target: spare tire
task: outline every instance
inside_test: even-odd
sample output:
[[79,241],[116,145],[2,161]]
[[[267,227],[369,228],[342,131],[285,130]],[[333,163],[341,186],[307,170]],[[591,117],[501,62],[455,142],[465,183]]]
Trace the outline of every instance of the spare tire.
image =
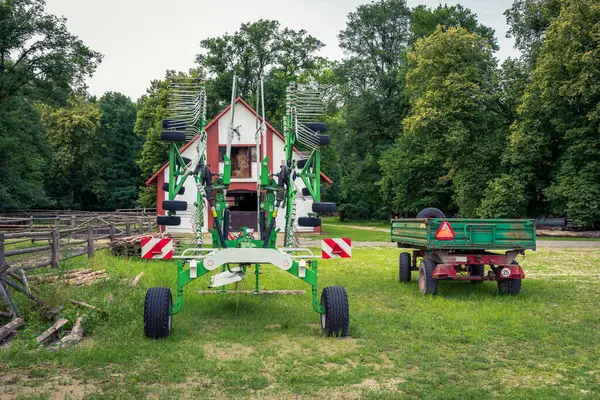
[[427,208],[423,209],[417,214],[416,218],[446,218],[445,214],[440,210],[436,208],[430,207],[432,208]]
[[319,145],[323,146],[325,145],[329,145],[331,141],[331,139],[329,135],[319,135]]
[[185,132],[181,131],[163,131],[160,136],[162,141],[171,142],[185,142],[186,138]]
[[170,130],[176,130],[185,131],[186,129],[186,123],[184,120],[170,119],[166,119],[162,121],[162,125],[163,129]]
[[181,218],[178,216],[158,216],[157,219],[157,223],[158,225],[169,226],[177,226],[181,224]]
[[187,210],[187,202],[185,201],[169,200],[163,200],[162,205],[163,209],[169,211],[183,211]]
[[327,132],[328,128],[327,124],[322,122],[312,122],[308,123],[304,123],[303,125],[314,132],[319,133],[323,133]]
[[336,211],[336,204],[332,202],[314,202],[312,205],[312,211],[316,213],[332,213]]
[[320,218],[312,217],[299,217],[298,220],[298,226],[307,227],[316,227],[321,226],[321,220]]
[[[162,187],[164,191],[168,192],[169,190],[169,183],[167,182],[165,182]],[[179,195],[183,195],[185,192],[185,186],[182,186],[177,194]]]

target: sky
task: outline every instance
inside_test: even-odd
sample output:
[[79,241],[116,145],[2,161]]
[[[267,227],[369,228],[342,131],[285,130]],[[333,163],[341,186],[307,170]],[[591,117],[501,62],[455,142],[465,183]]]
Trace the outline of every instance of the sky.
[[[199,42],[206,38],[235,32],[242,23],[266,19],[278,20],[282,26],[297,30],[303,29],[326,44],[319,55],[332,59],[340,59],[344,56],[338,45],[337,35],[345,26],[348,14],[370,0],[230,0],[226,1],[190,0],[46,0],[46,12],[67,18],[67,26],[70,32],[82,39],[85,44],[104,55],[104,59],[93,76],[87,82],[91,94],[100,96],[107,91],[121,92],[135,100],[145,93],[152,79],[162,79],[167,69],[185,71],[194,66],[195,55],[200,51]],[[513,40],[506,38],[507,25],[503,12],[512,5],[512,0],[466,0],[458,1],[406,0],[411,7],[423,4],[433,8],[441,3],[451,5],[459,3],[476,13],[480,22],[495,29],[500,49],[495,56],[501,61],[510,56],[518,56]]]

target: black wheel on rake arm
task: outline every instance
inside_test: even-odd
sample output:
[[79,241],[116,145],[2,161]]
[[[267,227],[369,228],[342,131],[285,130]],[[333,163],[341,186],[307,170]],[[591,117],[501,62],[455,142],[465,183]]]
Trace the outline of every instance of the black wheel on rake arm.
[[321,298],[321,304],[326,312],[321,315],[321,326],[324,332],[327,336],[340,337],[346,336],[348,332],[349,320],[349,310],[347,294],[344,287],[334,286],[324,288]]
[[172,327],[172,317],[169,312],[172,306],[172,300],[171,291],[169,288],[161,287],[153,287],[148,290],[146,294],[144,313],[144,332],[147,337],[155,339],[162,338],[168,336]]

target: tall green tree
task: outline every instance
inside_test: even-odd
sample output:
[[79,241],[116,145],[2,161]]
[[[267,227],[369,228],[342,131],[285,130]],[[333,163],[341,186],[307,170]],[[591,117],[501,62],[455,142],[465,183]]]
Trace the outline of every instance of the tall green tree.
[[142,140],[134,131],[134,127],[136,119],[136,106],[130,99],[121,93],[107,92],[99,99],[98,104],[101,114],[97,137],[104,144],[103,171],[102,180],[106,182],[107,189],[102,199],[102,208],[108,210],[134,207],[138,194],[138,188],[141,183],[140,170],[136,160],[137,155],[141,148]]
[[27,90],[31,94],[54,100],[64,104],[70,92],[85,87],[84,81],[86,77],[92,75],[102,58],[101,54],[84,45],[80,39],[68,32],[65,24],[66,20],[44,12],[45,0],[0,0],[0,103],[22,90]]
[[[600,4],[591,0],[566,1],[558,17],[551,22],[546,32],[545,40],[532,75],[531,82],[526,89],[517,119],[511,130],[510,145],[506,162],[510,167],[510,177],[521,189],[518,195],[520,202],[514,205],[531,216],[550,213],[571,216],[579,225],[592,226],[600,217],[600,173],[600,49]],[[489,196],[493,197],[497,194],[492,191]],[[491,214],[496,208],[490,207]]]
[[102,179],[103,155],[103,143],[98,134],[101,115],[98,105],[87,100],[82,97],[74,97],[70,99],[68,107],[56,108],[45,106],[42,113],[42,121],[52,153],[50,167],[51,180],[48,184],[47,190],[56,200],[58,206],[62,208],[89,209],[99,208],[99,200],[106,190],[106,182]]
[[[382,159],[382,166],[386,172],[382,184],[396,194],[393,199],[399,211],[414,212],[424,206],[448,206],[448,185],[452,184],[452,199],[462,217],[475,217],[484,191],[490,179],[496,176],[504,146],[508,124],[498,108],[498,76],[491,46],[487,40],[462,28],[443,29],[440,25],[433,34],[418,40],[408,56],[410,67],[406,77],[407,92],[410,96],[411,113],[404,121],[405,131],[395,150]],[[430,201],[424,205],[423,200]]]

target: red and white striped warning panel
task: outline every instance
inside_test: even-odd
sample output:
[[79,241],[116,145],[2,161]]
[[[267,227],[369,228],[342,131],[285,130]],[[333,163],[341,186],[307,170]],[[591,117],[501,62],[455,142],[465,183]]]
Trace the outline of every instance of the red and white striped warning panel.
[[338,239],[322,239],[322,259],[337,258],[351,258],[351,253],[352,247],[350,238],[342,238]]
[[148,237],[146,238],[142,238],[142,245],[141,254],[142,258],[147,259],[172,259],[173,253],[173,239],[169,238],[158,238]]

